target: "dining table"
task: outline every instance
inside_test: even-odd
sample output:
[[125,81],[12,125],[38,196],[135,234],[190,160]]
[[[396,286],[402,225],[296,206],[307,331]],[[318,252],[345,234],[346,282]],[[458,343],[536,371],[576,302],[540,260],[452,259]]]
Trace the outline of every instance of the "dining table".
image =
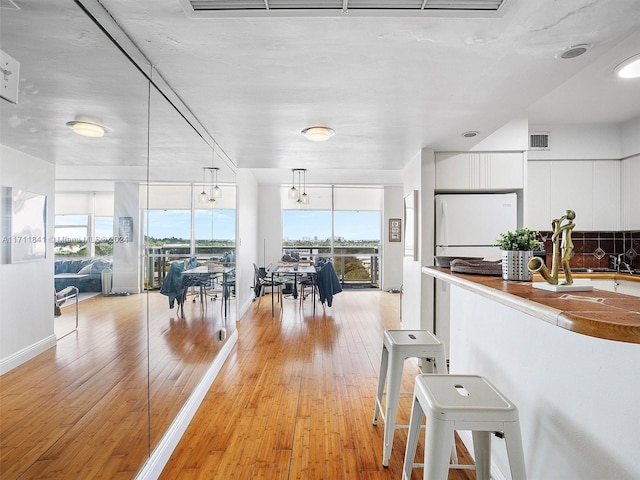
[[[289,277],[294,276],[292,296],[295,300],[298,298],[298,294],[297,285],[298,275],[316,275],[316,268],[312,265],[303,265],[296,263],[277,263],[269,268],[267,271],[271,278],[272,290],[275,285],[275,276],[287,276]],[[275,309],[273,295],[271,296],[272,312],[273,317],[275,314]],[[315,305],[315,289],[313,290],[314,300],[314,307]]]
[[200,294],[201,304],[206,296],[204,289],[211,279],[222,279],[222,285],[223,289],[222,296],[222,304],[225,317],[228,311],[228,301],[230,296],[229,285],[229,276],[235,271],[235,267],[218,265],[201,265],[183,271],[183,275],[190,278],[191,281],[186,281],[184,285],[191,286],[200,286],[201,290]]

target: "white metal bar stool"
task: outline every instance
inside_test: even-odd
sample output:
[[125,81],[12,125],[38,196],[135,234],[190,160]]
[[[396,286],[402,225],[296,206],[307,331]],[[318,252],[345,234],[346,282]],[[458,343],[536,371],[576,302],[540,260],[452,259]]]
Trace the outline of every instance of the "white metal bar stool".
[[[377,425],[378,417],[380,413],[384,422],[383,466],[387,466],[391,453],[395,429],[400,428],[408,428],[408,425],[395,425],[400,394],[412,394],[412,392],[400,392],[402,374],[404,361],[409,358],[417,358],[421,360],[423,372],[433,372],[432,361],[433,359],[438,373],[447,373],[445,347],[443,343],[427,330],[385,330],[384,335],[381,362],[373,421],[373,425]],[[384,394],[385,379],[387,383],[386,398],[384,413],[382,407],[382,398]]]
[[505,438],[512,480],[526,480],[525,465],[517,407],[483,377],[475,375],[436,375],[417,375],[415,382],[415,389],[403,470],[403,480],[410,479],[412,467],[419,465],[413,463],[418,442],[423,414],[427,416],[425,439],[424,480],[445,480],[448,474],[450,449],[455,430],[471,430],[473,440],[477,480],[489,480],[491,459],[491,432],[501,432]]

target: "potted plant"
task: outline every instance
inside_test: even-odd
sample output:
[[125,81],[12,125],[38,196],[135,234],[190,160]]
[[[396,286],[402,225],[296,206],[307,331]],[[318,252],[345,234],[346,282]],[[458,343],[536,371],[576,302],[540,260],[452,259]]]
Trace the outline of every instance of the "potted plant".
[[532,231],[525,227],[516,229],[515,232],[508,231],[501,234],[494,245],[499,247],[502,251],[502,275],[503,279],[508,280],[531,281],[533,277],[532,273],[528,268],[529,261],[533,256],[533,250],[537,249],[541,244],[538,238],[540,233]]

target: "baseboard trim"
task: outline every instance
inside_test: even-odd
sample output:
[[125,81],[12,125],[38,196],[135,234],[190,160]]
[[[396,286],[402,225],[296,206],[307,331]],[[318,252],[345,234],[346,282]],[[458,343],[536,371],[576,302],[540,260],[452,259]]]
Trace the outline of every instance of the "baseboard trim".
[[188,426],[209,389],[237,341],[238,337],[237,330],[234,330],[204,376],[177,415],[145,464],[135,477],[136,480],[157,480]]
[[0,360],[0,375],[4,374],[24,363],[56,345],[56,338],[55,333],[33,344]]

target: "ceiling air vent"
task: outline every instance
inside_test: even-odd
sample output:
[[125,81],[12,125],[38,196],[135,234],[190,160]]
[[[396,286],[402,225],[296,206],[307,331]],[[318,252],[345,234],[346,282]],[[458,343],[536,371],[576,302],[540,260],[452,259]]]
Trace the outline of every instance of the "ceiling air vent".
[[183,7],[189,16],[326,16],[347,14],[369,16],[407,16],[416,15],[479,16],[501,16],[505,5],[509,0],[179,0]]
[[539,132],[535,133],[530,133],[529,142],[529,150],[550,150],[550,136],[548,132]]

